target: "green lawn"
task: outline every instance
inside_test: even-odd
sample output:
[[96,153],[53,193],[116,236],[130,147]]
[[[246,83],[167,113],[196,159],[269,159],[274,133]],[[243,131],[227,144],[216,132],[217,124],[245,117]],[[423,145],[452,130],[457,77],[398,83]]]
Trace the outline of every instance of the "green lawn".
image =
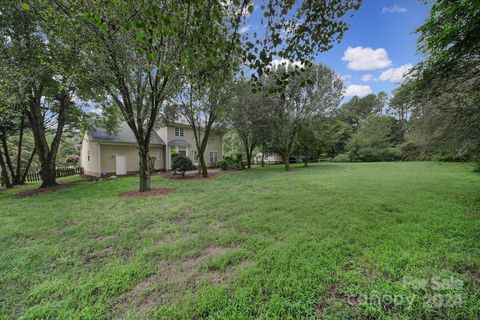
[[218,319],[276,318],[369,319],[479,319],[480,312],[480,175],[473,172],[470,164],[418,162],[404,163],[315,164],[308,168],[294,166],[291,172],[285,173],[282,166],[270,166],[249,171],[223,174],[214,179],[185,181],[153,179],[153,186],[175,188],[176,192],[163,196],[143,198],[119,198],[119,193],[137,189],[138,179],[134,177],[95,182],[79,182],[70,188],[22,199],[15,198],[14,194],[28,187],[0,192],[0,319],[101,319],[105,318]]

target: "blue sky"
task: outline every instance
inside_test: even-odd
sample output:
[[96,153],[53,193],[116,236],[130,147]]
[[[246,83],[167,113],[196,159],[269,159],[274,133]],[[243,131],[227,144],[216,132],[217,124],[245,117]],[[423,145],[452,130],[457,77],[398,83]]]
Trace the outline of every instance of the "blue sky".
[[[428,6],[417,0],[364,0],[360,9],[354,13],[354,17],[347,20],[351,27],[344,35],[342,42],[335,45],[330,51],[319,54],[316,58],[315,63],[323,63],[334,69],[344,79],[347,97],[354,94],[364,95],[370,92],[377,93],[382,90],[388,93],[402,81],[402,76],[411,66],[416,64],[422,57],[417,52],[416,42],[418,37],[414,32],[415,28],[419,26],[428,15]],[[250,33],[256,26],[256,11],[247,22]]]

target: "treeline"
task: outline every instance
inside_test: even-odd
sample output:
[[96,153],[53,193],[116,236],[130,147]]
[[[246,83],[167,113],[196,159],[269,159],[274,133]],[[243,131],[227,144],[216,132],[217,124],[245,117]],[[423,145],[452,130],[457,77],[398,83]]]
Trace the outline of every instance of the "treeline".
[[[288,160],[292,153],[301,154],[307,165],[309,158],[326,157],[335,161],[392,161],[405,160],[480,161],[480,28],[480,6],[474,1],[436,1],[431,8],[429,17],[416,31],[419,35],[418,50],[426,57],[407,76],[407,80],[389,96],[383,92],[355,98],[339,106],[338,90],[330,91],[336,98],[328,103],[317,98],[315,90],[321,86],[331,86],[332,77],[316,78],[313,84],[302,85],[303,91],[296,88],[296,83],[286,83],[287,92],[296,91],[300,94],[286,95],[273,95],[265,94],[248,95],[241,86],[237,93],[237,100],[243,111],[234,116],[230,123],[238,138],[227,135],[229,153],[239,152],[232,146],[243,145],[242,153],[249,165],[253,153],[275,152],[282,155],[288,170]],[[308,112],[301,117],[302,109],[298,107],[304,103],[317,105],[308,107]],[[266,91],[270,92],[271,79],[266,78]]]

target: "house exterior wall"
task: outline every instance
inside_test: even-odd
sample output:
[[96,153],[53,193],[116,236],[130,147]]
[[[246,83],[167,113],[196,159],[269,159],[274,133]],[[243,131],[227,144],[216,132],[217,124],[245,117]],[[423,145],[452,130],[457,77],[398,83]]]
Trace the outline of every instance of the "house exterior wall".
[[[91,134],[85,134],[82,142],[80,163],[86,175],[99,176],[103,173],[107,175],[116,175],[116,155],[122,155],[126,156],[127,166],[127,174],[131,174],[138,173],[139,167],[139,157],[137,148],[133,144],[96,141],[92,140]],[[153,166],[157,170],[171,169],[171,148],[168,143],[174,140],[184,140],[190,145],[186,147],[178,147],[185,150],[188,157],[197,165],[199,163],[194,161],[194,151],[197,151],[193,130],[188,126],[184,125],[180,125],[184,130],[184,137],[175,136],[175,125],[156,129],[157,134],[164,140],[167,146],[160,146],[158,145],[150,147],[150,155],[156,158]],[[222,135],[212,135],[208,142],[204,155],[207,166],[213,165],[210,161],[210,152],[217,152],[217,162],[223,159],[222,148]]]
[[[116,171],[116,155],[121,155],[126,156],[127,166],[127,174],[131,174],[138,173],[139,169],[139,158],[138,149],[133,145],[109,144],[100,144],[101,152],[100,160],[101,168],[101,173],[109,175],[115,175]],[[156,158],[154,165],[154,170],[160,170],[165,169],[164,156],[164,147],[150,147],[150,155]]]
[[[186,147],[181,146],[177,147],[172,147],[176,149],[181,148],[187,149],[186,150],[187,155],[193,162],[194,160],[193,152],[197,151],[194,134],[192,129],[188,126],[182,125],[177,126],[173,125],[168,127],[157,130],[157,134],[166,142],[167,146],[167,169],[171,169],[171,150],[172,146],[169,145],[172,140],[184,140],[190,145]],[[214,165],[210,161],[210,152],[217,152],[217,161],[223,160],[222,147],[222,135],[211,135],[206,148],[204,155],[205,160],[208,166]],[[184,130],[184,136],[175,136],[175,127],[182,127]],[[198,162],[194,162],[195,165],[198,165]]]
[[96,176],[100,175],[100,147],[98,142],[92,141],[90,134],[84,134],[82,142],[81,150],[80,165],[84,170],[84,174],[89,175]]

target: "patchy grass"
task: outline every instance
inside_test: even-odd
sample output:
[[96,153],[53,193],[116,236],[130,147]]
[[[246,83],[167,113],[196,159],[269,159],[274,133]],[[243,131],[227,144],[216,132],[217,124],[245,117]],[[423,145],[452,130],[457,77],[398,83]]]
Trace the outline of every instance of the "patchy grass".
[[478,319],[480,315],[480,176],[472,171],[472,164],[422,162],[424,163],[315,164],[308,168],[295,167],[287,174],[281,166],[270,166],[236,174],[221,174],[216,179],[198,180],[168,180],[158,176],[153,179],[153,188],[172,188],[177,191],[160,197],[120,198],[119,193],[135,191],[138,181],[135,177],[93,182],[79,182],[68,188],[20,199],[15,195],[36,186],[28,186],[0,192],[0,319],[87,319],[122,318],[183,319],[200,318],[223,319],[321,318],[326,319],[352,318],[405,319]]

